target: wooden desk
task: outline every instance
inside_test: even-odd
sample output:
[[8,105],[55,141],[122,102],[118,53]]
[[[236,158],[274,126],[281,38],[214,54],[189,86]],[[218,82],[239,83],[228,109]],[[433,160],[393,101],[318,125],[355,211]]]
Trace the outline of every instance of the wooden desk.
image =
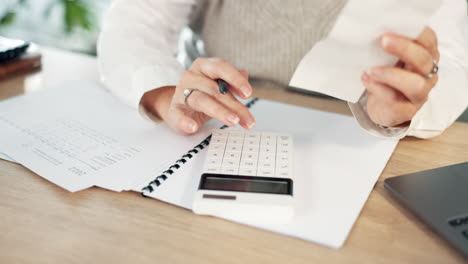
[[[197,216],[187,210],[152,199],[143,199],[137,192],[117,193],[97,188],[93,188],[76,193],[70,193],[36,175],[20,165],[0,160],[0,263],[239,263],[465,263],[464,259],[426,226],[398,204],[383,188],[383,180],[388,177],[468,161],[468,124],[456,123],[441,136],[428,140],[408,138],[401,141],[381,176],[343,248],[337,250],[296,239],[214,218]],[[19,77],[0,83],[0,98],[44,88],[50,84],[60,82],[55,78],[70,79],[71,75],[59,73],[64,70],[56,66],[60,61],[69,66],[68,73],[76,75],[77,68],[95,64],[94,59],[48,49],[44,54],[44,71],[25,78]],[[350,114],[345,104],[339,102],[307,97],[279,90],[268,90],[261,88],[255,92],[259,96],[319,109]],[[79,76],[97,77],[94,67]]]

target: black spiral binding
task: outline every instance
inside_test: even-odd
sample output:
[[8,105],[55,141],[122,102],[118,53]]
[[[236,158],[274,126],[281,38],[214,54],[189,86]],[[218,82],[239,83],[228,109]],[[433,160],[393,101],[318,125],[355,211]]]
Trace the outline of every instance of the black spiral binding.
[[[202,141],[197,145],[191,149],[166,170],[162,174],[158,176],[146,186],[142,189],[142,193],[141,193],[143,197],[147,197],[146,194],[148,193],[152,193],[157,187],[161,185],[163,181],[167,180],[170,175],[174,174],[176,170],[178,170],[181,166],[187,162],[195,155],[209,145],[212,135],[210,135]],[[249,108],[256,103],[260,99],[254,98],[244,105]],[[224,130],[228,126],[224,125],[219,128]]]

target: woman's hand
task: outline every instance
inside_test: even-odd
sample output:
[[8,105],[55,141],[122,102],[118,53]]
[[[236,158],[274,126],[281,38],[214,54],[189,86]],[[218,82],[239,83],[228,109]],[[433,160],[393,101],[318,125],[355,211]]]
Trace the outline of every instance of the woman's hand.
[[437,44],[437,38],[434,31],[426,27],[417,39],[413,40],[395,34],[389,33],[383,35],[380,42],[382,47],[385,51],[398,57],[401,60],[393,67],[375,67],[370,69],[368,73],[363,73],[361,79],[366,88],[368,93],[367,106],[368,113],[371,120],[377,124],[388,127],[403,125],[407,124],[414,116],[427,100],[430,90],[434,87],[438,80],[437,73],[430,77],[427,76],[433,71],[434,65],[434,61],[439,62],[439,54]]
[[[255,123],[255,119],[246,107],[236,99],[233,93],[238,96],[245,99],[249,98],[252,93],[252,88],[248,81],[247,72],[237,69],[229,63],[222,59],[218,58],[199,58],[193,62],[189,70],[183,73],[177,87],[164,87],[156,89],[146,93],[142,98],[142,102],[145,107],[162,119],[173,129],[182,134],[191,134],[196,133],[205,122],[213,118],[228,126],[234,126],[238,124],[247,129],[252,128]],[[229,91],[226,95],[220,93],[216,79],[224,79],[229,85]],[[190,95],[185,100],[184,91],[186,88],[194,89]]]

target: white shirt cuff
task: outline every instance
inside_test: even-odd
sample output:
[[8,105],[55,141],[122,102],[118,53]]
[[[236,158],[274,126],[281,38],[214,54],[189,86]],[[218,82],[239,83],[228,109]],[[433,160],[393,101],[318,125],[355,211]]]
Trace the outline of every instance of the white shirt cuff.
[[367,91],[361,97],[357,103],[353,103],[347,102],[354,116],[361,127],[371,134],[378,137],[391,138],[401,139],[407,135],[411,125],[400,127],[384,127],[377,124],[372,121],[369,116],[367,110]]

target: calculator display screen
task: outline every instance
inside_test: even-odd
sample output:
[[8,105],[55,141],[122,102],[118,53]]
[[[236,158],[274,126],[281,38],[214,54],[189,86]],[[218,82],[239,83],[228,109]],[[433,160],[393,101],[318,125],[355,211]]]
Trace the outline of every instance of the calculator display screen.
[[243,176],[219,174],[208,174],[204,173],[200,183],[199,189],[208,190],[231,191],[244,192],[277,194],[292,195],[292,180],[283,178],[258,177],[252,176]]

